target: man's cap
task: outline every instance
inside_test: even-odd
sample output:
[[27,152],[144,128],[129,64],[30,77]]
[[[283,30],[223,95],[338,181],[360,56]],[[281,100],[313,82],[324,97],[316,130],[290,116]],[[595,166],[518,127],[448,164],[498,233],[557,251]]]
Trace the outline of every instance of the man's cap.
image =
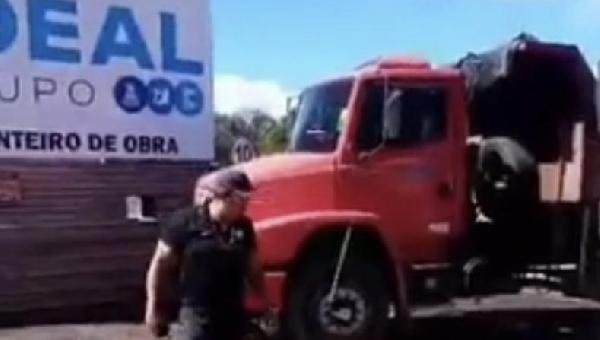
[[235,192],[243,195],[247,195],[254,191],[254,188],[249,178],[246,173],[240,170],[226,169],[214,172],[199,179],[198,186],[211,192],[218,196],[225,196]]

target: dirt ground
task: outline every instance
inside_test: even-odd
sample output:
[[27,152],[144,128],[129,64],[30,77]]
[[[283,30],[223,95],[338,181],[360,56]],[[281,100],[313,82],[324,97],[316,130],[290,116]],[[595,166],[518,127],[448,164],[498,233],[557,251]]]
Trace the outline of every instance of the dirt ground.
[[84,325],[52,326],[47,326],[0,330],[0,339],[21,340],[35,340],[39,339],[48,340],[116,340],[153,339],[141,325],[119,324],[109,324],[104,325]]
[[[516,327],[496,327],[488,324],[483,325],[478,322],[466,324],[453,322],[448,323],[444,322],[440,323],[437,322],[433,324],[422,325],[410,340],[438,340],[445,339],[468,340],[599,340],[597,333],[592,334],[587,332],[581,333],[578,327],[563,326],[559,327],[533,327],[525,325],[513,325]],[[153,339],[142,326],[131,324],[101,324],[96,325],[79,325],[45,326],[14,329],[0,329],[0,339],[21,340],[108,340],[114,340]],[[408,340],[406,337],[401,340]]]

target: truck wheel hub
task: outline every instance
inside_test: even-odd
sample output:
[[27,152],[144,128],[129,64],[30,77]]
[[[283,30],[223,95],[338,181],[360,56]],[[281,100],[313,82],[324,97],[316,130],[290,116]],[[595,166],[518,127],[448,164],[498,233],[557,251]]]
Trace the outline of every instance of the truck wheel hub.
[[344,288],[339,288],[332,299],[326,294],[322,299],[319,306],[319,321],[322,328],[332,335],[344,336],[353,335],[364,325],[366,318],[366,302],[363,296],[354,289]]

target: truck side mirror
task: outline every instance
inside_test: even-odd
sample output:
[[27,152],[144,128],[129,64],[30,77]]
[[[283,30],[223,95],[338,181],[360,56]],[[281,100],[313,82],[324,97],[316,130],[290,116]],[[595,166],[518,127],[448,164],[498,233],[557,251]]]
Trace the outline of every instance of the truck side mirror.
[[382,138],[384,142],[398,140],[401,136],[402,112],[402,102],[403,90],[396,89],[390,93],[385,99],[383,117],[383,125]]
[[297,96],[291,96],[286,99],[286,111],[287,121],[286,119],[287,124],[286,128],[288,132],[292,130],[295,123],[295,121],[297,117],[299,101],[299,97]]

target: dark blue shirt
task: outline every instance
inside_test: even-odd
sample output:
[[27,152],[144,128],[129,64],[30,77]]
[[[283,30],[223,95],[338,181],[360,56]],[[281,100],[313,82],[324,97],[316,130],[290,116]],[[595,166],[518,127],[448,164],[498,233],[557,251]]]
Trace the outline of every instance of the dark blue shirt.
[[256,247],[256,238],[251,220],[245,217],[224,230],[209,218],[208,213],[192,207],[175,212],[162,228],[161,239],[178,253],[181,259],[180,276],[181,301],[183,306],[200,307],[204,308],[211,314],[226,314],[243,313],[245,286],[249,263],[250,254]]

